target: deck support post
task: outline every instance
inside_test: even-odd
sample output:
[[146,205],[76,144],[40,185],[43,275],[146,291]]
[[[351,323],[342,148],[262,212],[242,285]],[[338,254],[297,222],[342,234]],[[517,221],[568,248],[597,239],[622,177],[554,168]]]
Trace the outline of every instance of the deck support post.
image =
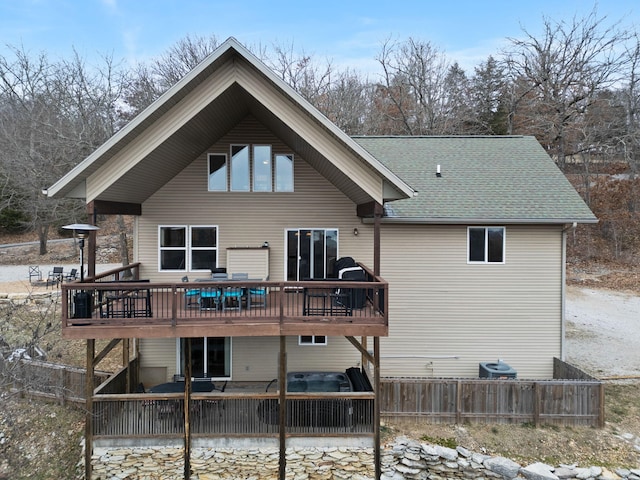
[[85,479],[91,480],[92,476],[92,467],[93,421],[93,400],[94,378],[94,367],[95,343],[95,339],[87,339],[86,350],[86,366],[85,389],[85,410],[86,408],[85,417]]
[[374,207],[374,263],[373,268],[375,277],[380,277],[380,267],[381,229],[381,220],[383,216],[384,210],[382,204],[376,203]]
[[279,480],[286,480],[286,394],[287,361],[286,344],[286,336],[280,336],[279,367]]
[[380,479],[381,475],[381,456],[380,421],[380,394],[381,390],[380,379],[380,338],[377,336],[373,338],[374,344],[374,383],[375,387],[374,410],[374,438],[375,448],[374,452],[375,472],[375,479]]
[[[96,260],[97,238],[96,230],[90,231],[88,239],[87,273],[87,277],[92,278],[96,276]],[[88,220],[88,224],[96,226],[97,214],[94,203],[90,202],[87,206]],[[83,269],[85,265],[80,265],[81,269]]]
[[190,401],[192,385],[191,352],[191,338],[187,338],[185,342],[184,355],[184,375],[185,379],[184,396],[184,480],[188,480],[191,478],[190,465],[191,443],[190,420]]
[[[126,338],[122,340],[122,360],[123,364],[126,368],[125,377],[126,375],[125,383],[126,381],[125,389],[125,393],[132,393],[131,382],[131,374],[129,366],[130,360],[130,339]],[[138,378],[137,376],[134,378]]]

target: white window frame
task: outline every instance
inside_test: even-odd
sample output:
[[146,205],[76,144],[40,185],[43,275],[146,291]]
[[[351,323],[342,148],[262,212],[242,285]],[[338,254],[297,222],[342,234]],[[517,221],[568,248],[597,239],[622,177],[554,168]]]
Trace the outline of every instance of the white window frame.
[[[158,272],[180,272],[187,271],[188,255],[187,257],[188,249],[188,225],[158,225],[157,243],[158,247]],[[185,243],[184,247],[163,247],[161,242],[162,238],[162,229],[184,229],[185,235]],[[185,256],[184,269],[162,269],[162,251],[183,251]]]
[[[211,267],[207,269],[199,269],[197,270],[192,268],[191,261],[192,256],[191,254],[194,250],[199,251],[208,251],[212,250],[215,251],[216,263],[215,267],[218,267],[219,255],[219,227],[216,225],[189,225],[189,234],[187,240],[188,247],[187,251],[188,255],[189,272],[201,272],[205,271],[209,272]],[[215,228],[215,246],[211,247],[194,247],[191,245],[192,241],[192,230],[195,228]]]
[[[273,166],[272,165],[273,175],[273,192],[280,193],[289,193],[295,191],[295,159],[293,154],[285,153],[275,153],[272,160]],[[291,161],[291,189],[278,189],[278,157],[289,157]]]
[[[324,335],[300,335],[298,339],[298,346],[328,346],[328,337]],[[311,342],[304,342],[302,337],[311,337]],[[322,342],[316,339],[320,337],[324,337],[324,341]]]
[[[249,164],[251,180],[251,191],[258,193],[269,193],[274,191],[274,161],[275,157],[273,153],[273,146],[269,144],[251,144]],[[269,188],[264,190],[256,190],[256,147],[269,147]]]
[[[505,264],[506,254],[506,226],[490,226],[474,225],[467,227],[467,247],[466,252],[467,260],[467,264],[479,265],[498,265]],[[472,229],[484,229],[484,260],[471,261],[470,257],[470,247],[471,241],[470,237]],[[489,261],[489,229],[502,229],[502,257],[501,261]]]
[[[242,193],[251,192],[252,188],[252,145],[248,143],[244,144],[230,144],[230,155],[228,161],[229,178],[228,185],[229,191]],[[241,180],[246,180],[246,188],[234,189],[234,155],[233,151],[234,147],[246,147],[247,155],[247,178]]]
[[[207,152],[207,191],[211,192],[268,193],[290,193],[295,191],[295,161],[294,154],[282,152],[274,153],[272,144],[255,143],[237,144],[229,144],[229,153]],[[248,189],[233,189],[233,147],[247,147],[248,151]],[[255,147],[270,147],[270,182],[268,190],[256,190],[255,171]],[[225,189],[211,189],[209,179],[211,168],[211,157],[218,156],[224,157],[225,161],[224,171],[225,177]],[[291,189],[278,189],[278,170],[277,166],[279,157],[288,157],[291,162]]]
[[[210,152],[207,156],[207,187],[208,191],[213,192],[225,192],[229,191],[229,160],[227,154],[223,153]],[[225,160],[224,165],[224,178],[225,188],[220,190],[216,189],[211,189],[209,178],[211,174],[211,157],[224,157]]]
[[[158,225],[158,272],[197,272],[210,271],[207,269],[192,270],[191,265],[191,252],[194,250],[216,250],[216,268],[219,260],[218,248],[219,242],[219,225]],[[215,228],[216,239],[216,243],[214,247],[192,247],[191,242],[193,228]],[[162,230],[163,228],[185,229],[185,247],[161,247]],[[183,269],[162,269],[162,252],[167,250],[178,251],[184,251],[185,257],[185,264]]]

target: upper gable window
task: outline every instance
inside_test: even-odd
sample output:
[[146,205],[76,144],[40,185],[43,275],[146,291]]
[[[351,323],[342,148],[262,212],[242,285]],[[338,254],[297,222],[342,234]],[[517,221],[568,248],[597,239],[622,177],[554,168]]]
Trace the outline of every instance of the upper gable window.
[[505,227],[468,227],[468,263],[504,263],[505,239]]
[[227,170],[226,166],[227,156],[224,154],[209,154],[208,159],[208,191],[227,191]]
[[275,155],[275,191],[280,192],[293,192],[293,155],[281,154]]
[[271,145],[253,145],[253,191],[258,192],[268,192],[272,191],[272,166]]
[[231,164],[230,169],[231,191],[249,191],[249,145],[231,145]]
[[229,158],[226,154],[218,153],[208,153],[208,191],[218,192],[223,191],[250,192],[294,192],[294,156],[290,154],[273,154],[271,145],[231,145]]

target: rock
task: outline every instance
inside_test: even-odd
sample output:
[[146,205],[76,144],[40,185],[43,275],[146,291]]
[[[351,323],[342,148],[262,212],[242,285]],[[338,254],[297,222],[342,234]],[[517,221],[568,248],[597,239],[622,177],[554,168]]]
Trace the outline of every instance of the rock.
[[440,446],[436,446],[436,452],[437,450],[439,456],[447,460],[452,461],[457,460],[458,456],[458,454],[457,450],[446,447]]
[[502,476],[506,479],[510,479],[515,478],[518,474],[521,468],[521,466],[515,462],[509,459],[502,457],[492,457],[485,460],[483,464],[489,471],[493,472]]
[[553,472],[553,467],[543,463],[538,462],[527,466],[521,469],[520,472],[525,478],[532,480],[560,480]]
[[617,480],[621,477],[620,476],[613,472],[605,468],[603,468],[601,473],[598,478],[602,480]]
[[456,449],[456,450],[460,456],[467,458],[471,457],[472,453],[472,452],[463,447],[459,446]]
[[554,474],[560,479],[564,479],[571,478],[575,477],[576,475],[574,468],[570,468],[565,466],[560,466],[554,470]]
[[423,444],[421,447],[424,454],[430,457],[439,457],[439,453],[436,447],[432,445],[427,444]]

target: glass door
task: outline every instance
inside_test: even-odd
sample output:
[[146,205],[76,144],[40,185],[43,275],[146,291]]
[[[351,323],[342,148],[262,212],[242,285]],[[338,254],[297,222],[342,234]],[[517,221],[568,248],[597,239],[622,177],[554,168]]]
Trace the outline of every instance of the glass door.
[[338,229],[289,229],[286,233],[286,281],[301,281],[307,279],[336,278],[335,266],[338,252]]
[[[230,337],[199,337],[191,339],[191,366],[193,378],[230,378],[231,366],[231,341]],[[180,374],[183,375],[185,370],[183,353],[185,346],[186,339],[182,338],[180,341],[179,357],[180,361]]]

